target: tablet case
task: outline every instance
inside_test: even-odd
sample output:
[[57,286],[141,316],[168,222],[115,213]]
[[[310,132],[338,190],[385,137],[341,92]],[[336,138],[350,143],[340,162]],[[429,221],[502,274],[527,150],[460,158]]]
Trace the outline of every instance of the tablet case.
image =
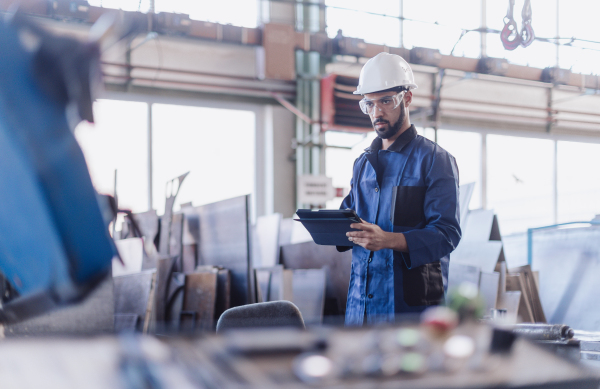
[[350,224],[355,223],[359,223],[360,219],[354,210],[323,210],[313,211],[309,209],[298,209],[296,212],[299,218],[294,220],[301,222],[308,231],[316,244],[322,245],[351,246],[356,245],[349,241],[346,233],[350,231],[360,231],[355,229],[350,228]]

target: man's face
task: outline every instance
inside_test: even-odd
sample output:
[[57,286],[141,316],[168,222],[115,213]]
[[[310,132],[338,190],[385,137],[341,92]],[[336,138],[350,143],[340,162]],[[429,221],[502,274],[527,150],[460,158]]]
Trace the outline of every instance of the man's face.
[[[391,105],[382,104],[387,98],[391,99],[399,93],[391,91],[364,94],[366,99],[374,101],[374,106],[369,115],[374,129],[379,137],[383,139],[387,139],[391,138],[398,133],[406,117],[406,109],[404,101],[401,102],[399,106],[395,108]],[[410,92],[407,92],[404,97],[406,98]]]

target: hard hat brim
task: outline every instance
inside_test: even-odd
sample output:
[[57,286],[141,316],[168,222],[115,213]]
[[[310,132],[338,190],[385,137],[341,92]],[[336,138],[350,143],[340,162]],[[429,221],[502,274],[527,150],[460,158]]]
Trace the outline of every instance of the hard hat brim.
[[[356,88],[358,89],[352,93],[358,95],[363,95],[369,93],[374,93],[379,92],[390,89],[394,89],[392,88],[387,87],[382,89],[381,88],[377,88],[365,89],[367,88],[360,89]],[[404,87],[408,88],[408,90],[416,89],[418,88],[416,84],[405,84],[397,87]]]

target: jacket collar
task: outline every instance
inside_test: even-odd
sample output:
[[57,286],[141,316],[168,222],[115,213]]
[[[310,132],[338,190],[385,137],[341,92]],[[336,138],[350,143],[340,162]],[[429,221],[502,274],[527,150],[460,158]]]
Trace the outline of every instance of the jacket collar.
[[[387,150],[395,152],[399,152],[417,136],[416,126],[412,125],[400,135]],[[382,138],[376,137],[373,141],[371,145],[364,150],[369,153],[381,150],[382,146]]]

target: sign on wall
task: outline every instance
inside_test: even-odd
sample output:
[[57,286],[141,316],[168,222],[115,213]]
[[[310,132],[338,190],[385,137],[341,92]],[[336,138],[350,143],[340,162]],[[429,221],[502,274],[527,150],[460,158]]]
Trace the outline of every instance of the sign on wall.
[[302,204],[319,205],[325,205],[325,203],[335,197],[335,191],[332,182],[332,178],[322,175],[318,176],[314,175],[302,175],[298,177],[297,194],[298,202]]

